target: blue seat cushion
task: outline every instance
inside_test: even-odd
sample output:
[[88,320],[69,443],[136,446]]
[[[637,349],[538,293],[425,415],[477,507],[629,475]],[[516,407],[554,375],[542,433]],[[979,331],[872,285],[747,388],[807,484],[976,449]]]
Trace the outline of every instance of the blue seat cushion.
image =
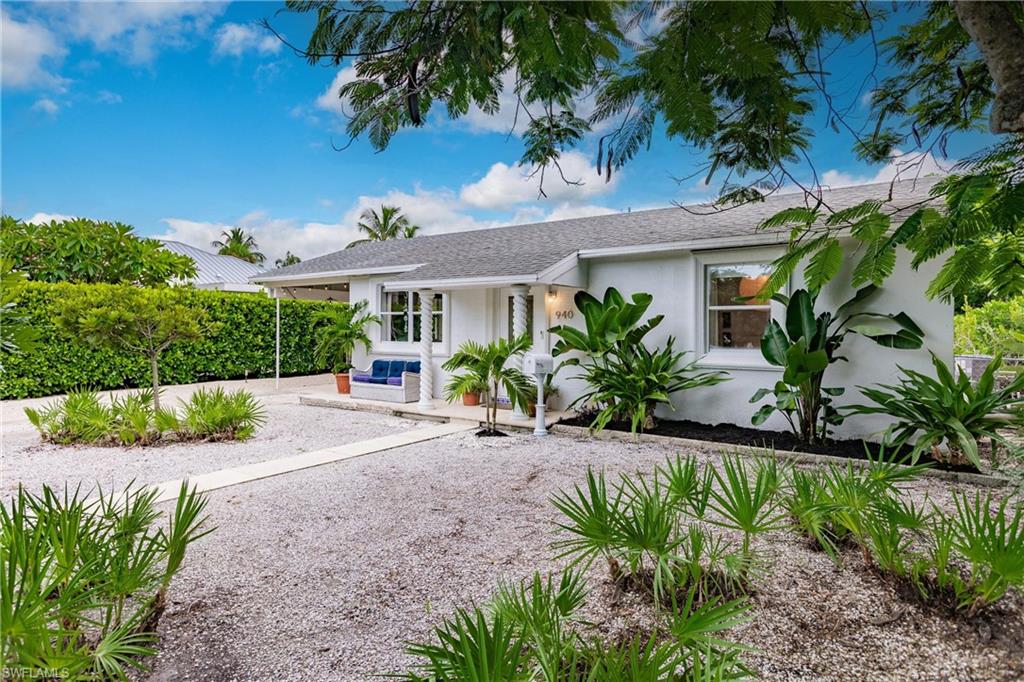
[[416,374],[420,373],[421,363],[420,361],[408,361],[406,365],[405,371]]
[[393,360],[390,362],[390,366],[387,377],[391,378],[396,377],[401,377],[402,372],[405,371],[406,361],[402,360]]
[[368,378],[368,383],[377,384],[386,384],[389,378],[385,377],[376,377],[372,376]]
[[352,382],[371,383],[371,376],[364,374],[356,374],[351,377]]
[[387,385],[402,386],[402,376],[396,377],[387,377]]
[[387,360],[374,360],[372,363],[372,371],[371,373],[373,377],[387,378],[390,362]]

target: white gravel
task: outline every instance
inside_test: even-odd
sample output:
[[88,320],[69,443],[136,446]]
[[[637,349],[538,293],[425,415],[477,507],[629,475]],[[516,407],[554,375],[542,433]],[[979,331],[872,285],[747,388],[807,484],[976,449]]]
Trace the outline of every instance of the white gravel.
[[[160,625],[161,644],[151,680],[363,680],[404,669],[411,661],[402,652],[404,641],[422,639],[454,608],[487,599],[499,578],[517,579],[559,567],[551,558],[552,493],[581,480],[588,464],[614,471],[648,470],[675,450],[662,445],[574,440],[568,437],[483,439],[461,434],[210,493],[209,511],[219,530],[195,544],[171,590],[171,604]],[[768,680],[1009,680],[1024,677],[1024,606],[1018,595],[985,619],[953,619],[898,600],[889,586],[864,568],[852,552],[841,569],[790,533],[780,532],[759,540],[760,548],[776,560],[755,594],[755,620],[732,636],[761,650],[745,659]],[[643,619],[644,606],[613,594],[601,572],[594,570],[585,615],[600,635],[613,638]],[[927,479],[913,485],[913,494],[948,501],[947,485]],[[899,606],[904,614],[882,625],[885,619]]]
[[250,440],[234,442],[174,443],[129,448],[106,446],[68,446],[43,443],[33,429],[25,424],[5,426],[3,435],[2,492],[6,499],[22,484],[36,492],[45,484],[62,489],[66,482],[72,489],[81,482],[86,491],[98,483],[105,489],[120,488],[131,482],[153,484],[241,465],[295,455],[304,452],[371,439],[419,428],[432,423],[383,415],[337,409],[309,407],[290,402],[267,401],[267,421]]

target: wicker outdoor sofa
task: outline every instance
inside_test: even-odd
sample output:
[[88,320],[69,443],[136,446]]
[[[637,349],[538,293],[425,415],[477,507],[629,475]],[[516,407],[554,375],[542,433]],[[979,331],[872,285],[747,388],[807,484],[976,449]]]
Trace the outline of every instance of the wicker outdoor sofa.
[[351,397],[364,399],[400,403],[408,403],[417,401],[419,397],[420,381],[420,361],[377,359],[372,362],[371,367],[365,370],[350,369]]

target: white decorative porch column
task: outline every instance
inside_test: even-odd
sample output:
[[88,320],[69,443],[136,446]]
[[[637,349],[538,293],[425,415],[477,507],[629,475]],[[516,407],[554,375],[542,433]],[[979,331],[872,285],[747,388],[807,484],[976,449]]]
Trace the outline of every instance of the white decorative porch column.
[[[512,286],[512,338],[517,338],[527,332],[527,297],[529,293],[529,287],[522,285]],[[528,414],[522,406],[518,405],[514,407],[512,418],[516,420],[529,420]],[[517,369],[522,369],[522,355],[511,361]]]
[[427,410],[434,409],[433,396],[432,337],[433,303],[433,291],[428,289],[422,289],[417,292],[419,296],[420,306],[420,394],[417,408]]

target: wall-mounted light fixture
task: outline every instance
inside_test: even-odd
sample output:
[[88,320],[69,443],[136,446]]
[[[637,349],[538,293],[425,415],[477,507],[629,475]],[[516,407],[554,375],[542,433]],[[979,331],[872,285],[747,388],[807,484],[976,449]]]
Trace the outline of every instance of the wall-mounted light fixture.
[[548,303],[554,303],[557,299],[557,292],[551,288],[548,288],[546,296]]

